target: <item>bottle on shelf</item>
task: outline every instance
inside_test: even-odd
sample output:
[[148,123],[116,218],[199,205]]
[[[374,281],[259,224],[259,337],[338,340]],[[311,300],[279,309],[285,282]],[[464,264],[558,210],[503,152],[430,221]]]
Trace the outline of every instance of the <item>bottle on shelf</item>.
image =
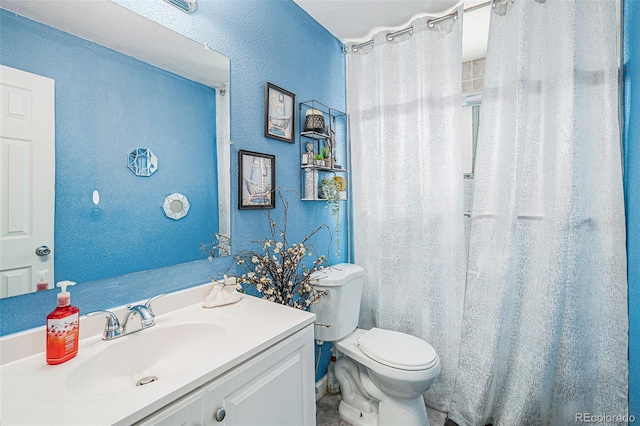
[[340,385],[335,374],[335,363],[336,359],[335,352],[335,347],[331,349],[332,353],[331,359],[328,367],[327,380],[327,390],[328,394],[332,395],[336,395],[340,393]]

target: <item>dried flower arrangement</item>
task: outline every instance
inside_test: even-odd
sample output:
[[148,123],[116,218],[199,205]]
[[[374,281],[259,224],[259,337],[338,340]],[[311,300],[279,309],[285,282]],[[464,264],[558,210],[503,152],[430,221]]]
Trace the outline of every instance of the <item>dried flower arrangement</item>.
[[226,234],[221,234],[215,233],[216,240],[210,235],[210,244],[207,245],[200,243],[200,249],[208,254],[208,261],[211,262],[213,258],[218,257],[227,256],[231,254],[230,249],[231,241],[231,237]]
[[262,240],[251,242],[259,245],[261,250],[244,250],[232,256],[243,272],[237,279],[238,284],[243,286],[243,293],[247,287],[255,288],[262,298],[299,309],[306,309],[311,305],[317,303],[326,292],[317,290],[311,276],[315,272],[323,269],[329,264],[325,255],[320,255],[314,248],[315,241],[314,237],[322,230],[326,230],[331,238],[330,228],[324,223],[302,238],[301,242],[291,244],[287,238],[287,229],[288,203],[291,193],[286,198],[279,189],[278,194],[284,208],[282,226],[278,225],[272,218],[271,210],[267,210],[266,214],[269,223],[270,235]]

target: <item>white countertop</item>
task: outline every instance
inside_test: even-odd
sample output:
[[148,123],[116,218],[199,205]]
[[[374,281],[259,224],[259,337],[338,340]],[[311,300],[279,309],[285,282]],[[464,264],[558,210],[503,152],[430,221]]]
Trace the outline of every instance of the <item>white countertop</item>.
[[[238,303],[209,309],[202,308],[201,303],[212,286],[208,284],[168,295],[154,303],[154,310],[157,314],[155,327],[111,341],[100,340],[104,317],[81,318],[81,338],[78,355],[65,363],[53,366],[46,364],[44,350],[45,342],[44,327],[0,338],[0,352],[3,364],[0,368],[0,422],[3,426],[18,425],[91,425],[130,424],[140,420],[183,395],[201,386],[314,322],[316,315],[245,295]],[[74,370],[106,349],[109,345],[155,329],[190,322],[215,324],[224,330],[224,335],[198,345],[200,349],[207,351],[209,355],[191,365],[185,365],[179,372],[142,387],[100,395],[83,395],[72,393],[64,383]],[[114,310],[122,320],[123,307]],[[180,345],[181,341],[167,341],[166,345]],[[131,359],[135,359],[136,353],[130,353]],[[131,361],[123,358],[122,363]]]

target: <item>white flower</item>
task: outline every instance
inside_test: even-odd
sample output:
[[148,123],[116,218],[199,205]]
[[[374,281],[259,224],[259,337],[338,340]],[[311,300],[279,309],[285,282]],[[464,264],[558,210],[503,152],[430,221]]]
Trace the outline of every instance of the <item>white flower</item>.
[[277,248],[281,248],[283,247],[283,243],[281,242],[277,242],[276,245]]
[[252,255],[252,262],[254,263],[258,263],[259,261],[258,257],[254,255],[253,257]]

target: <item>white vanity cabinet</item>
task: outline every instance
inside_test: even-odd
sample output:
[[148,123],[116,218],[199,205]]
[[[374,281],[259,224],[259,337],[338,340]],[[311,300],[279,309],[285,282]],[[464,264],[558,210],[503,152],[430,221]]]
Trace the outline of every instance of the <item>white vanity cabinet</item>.
[[194,392],[163,408],[154,414],[138,423],[134,424],[137,426],[200,426],[204,425],[203,419],[205,414],[202,409],[203,402],[202,397],[202,390]]
[[294,334],[260,353],[175,402],[170,404],[137,424],[146,426],[157,425],[213,426],[222,425],[232,426],[239,425],[254,426],[315,425],[313,326],[307,326]]
[[[214,287],[211,283],[170,294],[158,300],[155,327],[108,342],[101,340],[105,320],[100,317],[81,317],[81,330],[90,335],[81,339],[78,355],[68,362],[54,366],[47,365],[41,349],[45,340],[44,327],[0,339],[0,425],[99,426],[162,425],[166,426],[271,425],[315,425],[314,339],[313,326],[315,314],[245,295],[236,303],[210,309],[202,308],[202,302]],[[139,379],[156,376],[157,381],[141,386],[136,385]],[[124,305],[112,309],[120,318],[127,309]]]

